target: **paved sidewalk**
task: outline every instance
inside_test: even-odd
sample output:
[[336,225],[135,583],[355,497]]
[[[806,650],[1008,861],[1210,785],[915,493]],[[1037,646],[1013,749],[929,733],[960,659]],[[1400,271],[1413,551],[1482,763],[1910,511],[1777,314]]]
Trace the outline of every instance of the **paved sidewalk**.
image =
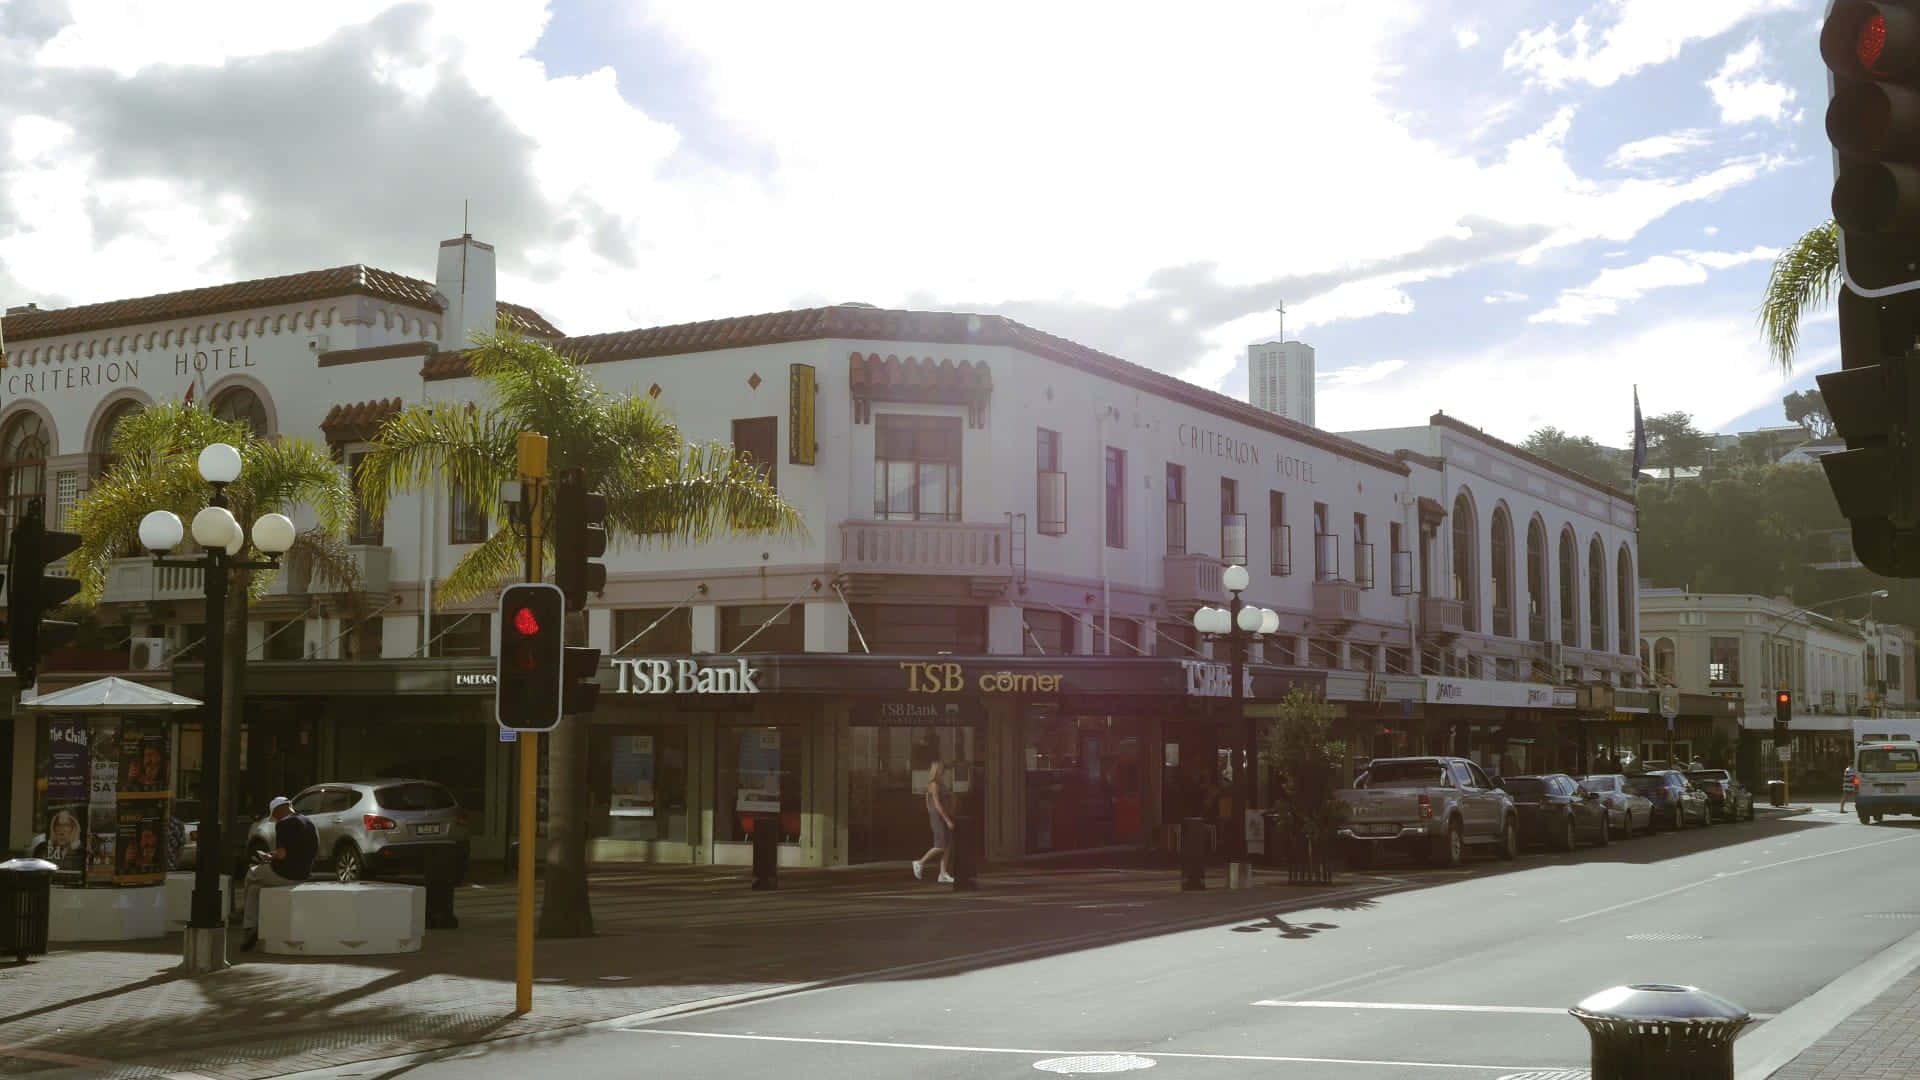
[[1920,969],[1904,977],[1773,1074],[1770,1080],[1907,1080],[1920,1075]]
[[779,891],[754,893],[746,869],[707,867],[643,867],[592,879],[597,937],[537,941],[535,1006],[527,1016],[513,1015],[513,890],[510,885],[468,886],[456,896],[461,929],[429,932],[422,952],[391,957],[295,958],[236,952],[233,969],[196,980],[175,975],[181,939],[62,948],[24,967],[0,966],[0,1075],[35,1075],[43,1080],[188,1075],[216,1080],[245,1080],[538,1032],[734,995],[763,993],[911,965],[999,961],[1048,949],[1067,949],[1198,925],[1226,925],[1297,907],[1367,901],[1352,893],[1395,888],[1392,876],[1342,874],[1333,888],[1287,886],[1283,872],[1263,873],[1251,890],[1228,892],[1216,872],[1206,892],[1180,893],[1177,872],[1160,868],[1061,866],[1004,868],[984,874],[975,893],[912,881],[904,867],[782,872]]

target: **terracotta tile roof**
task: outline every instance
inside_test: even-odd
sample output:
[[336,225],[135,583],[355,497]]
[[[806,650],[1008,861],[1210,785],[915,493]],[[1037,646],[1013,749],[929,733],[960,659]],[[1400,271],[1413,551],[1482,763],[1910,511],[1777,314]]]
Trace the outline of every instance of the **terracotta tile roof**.
[[857,351],[851,354],[849,372],[853,396],[860,397],[894,395],[894,400],[917,400],[923,398],[975,397],[990,393],[992,386],[991,373],[985,363],[915,357],[881,356],[877,353],[863,354]]
[[319,367],[328,367],[407,356],[429,356],[437,350],[437,344],[429,341],[412,341],[360,348],[328,351],[320,354],[317,363]]
[[1522,448],[1495,437],[1480,429],[1441,412],[1437,412],[1430,417],[1429,424],[1448,428],[1470,436],[1560,476],[1630,503],[1637,503],[1637,497],[1601,481],[1556,463]]
[[365,401],[353,404],[334,404],[320,425],[329,443],[357,442],[369,441],[385,421],[401,411],[403,402],[397,398]]
[[[5,316],[0,331],[11,342],[313,300],[352,295],[364,295],[427,311],[442,311],[431,282],[359,264],[61,309],[22,311]],[[560,331],[538,313],[521,305],[500,303],[496,306],[521,332],[538,337],[561,337]]]
[[[929,344],[996,346],[1014,348],[1306,444],[1404,475],[1409,468],[1394,456],[1260,409],[1227,396],[996,315],[878,309],[866,306],[838,305],[559,339],[554,347],[589,364],[799,341],[833,339]],[[421,372],[426,379],[460,378],[469,373],[462,353],[440,353],[428,359]]]

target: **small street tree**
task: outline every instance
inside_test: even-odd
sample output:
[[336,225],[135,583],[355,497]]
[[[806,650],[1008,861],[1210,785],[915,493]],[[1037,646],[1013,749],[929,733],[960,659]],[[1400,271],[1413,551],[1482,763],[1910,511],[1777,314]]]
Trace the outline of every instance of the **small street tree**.
[[1333,709],[1318,693],[1295,687],[1278,705],[1279,718],[1262,731],[1260,747],[1262,763],[1274,772],[1278,786],[1274,805],[1283,815],[1290,879],[1310,878],[1323,883],[1331,878],[1330,863],[1334,817],[1334,792],[1339,788],[1347,750],[1345,744],[1331,739]]
[[[129,414],[116,425],[110,444],[111,463],[69,513],[64,527],[81,535],[81,545],[69,558],[69,570],[82,582],[81,604],[96,604],[102,596],[114,561],[148,556],[138,542],[138,523],[151,510],[170,510],[187,522],[208,503],[209,487],[198,473],[197,456],[207,445],[222,441],[239,449],[243,464],[239,478],[224,489],[232,511],[245,529],[263,513],[283,512],[297,520],[310,513],[318,525],[299,534],[282,564],[305,565],[315,577],[344,587],[356,612],[362,600],[358,570],[342,540],[354,516],[354,499],[346,475],[324,447],[305,439],[260,436],[244,421],[220,420],[205,409],[169,401]],[[228,584],[223,686],[202,691],[222,695],[222,805],[204,812],[218,813],[225,839],[239,841],[245,833],[231,835],[237,807],[247,648],[247,599],[264,591],[272,575],[235,568]]]
[[[438,401],[413,406],[386,421],[359,471],[360,495],[377,517],[399,492],[458,489],[496,525],[494,532],[463,555],[435,592],[440,604],[475,598],[521,576],[521,539],[499,497],[502,484],[517,478],[516,437],[525,431],[547,436],[550,473],[579,466],[590,489],[606,495],[609,543],[696,544],[725,536],[794,536],[806,533],[799,513],[775,492],[761,471],[725,444],[690,445],[653,399],[634,393],[613,394],[596,383],[577,359],[562,355],[547,344],[520,337],[503,321],[492,336],[479,336],[468,356],[471,374],[491,400],[484,406]],[[589,937],[594,931],[586,877],[588,733],[584,719],[569,719],[550,736],[547,872],[538,933],[544,937]]]

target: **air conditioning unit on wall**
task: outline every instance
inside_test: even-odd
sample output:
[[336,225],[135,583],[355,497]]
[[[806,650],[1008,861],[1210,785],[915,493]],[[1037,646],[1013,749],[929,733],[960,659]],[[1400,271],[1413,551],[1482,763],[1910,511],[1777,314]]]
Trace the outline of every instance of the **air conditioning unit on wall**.
[[165,638],[153,637],[135,637],[130,640],[129,671],[145,671],[160,670],[165,667],[169,656],[168,643]]

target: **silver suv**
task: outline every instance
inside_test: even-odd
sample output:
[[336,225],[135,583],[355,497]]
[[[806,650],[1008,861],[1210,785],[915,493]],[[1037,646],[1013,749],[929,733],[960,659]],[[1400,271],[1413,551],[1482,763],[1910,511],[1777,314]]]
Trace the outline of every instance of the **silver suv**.
[[[315,872],[327,867],[340,882],[351,882],[406,871],[423,872],[429,852],[450,852],[455,860],[456,881],[464,880],[470,851],[469,816],[448,788],[434,781],[414,779],[380,779],[364,781],[328,782],[307,787],[292,798],[292,809],[313,821],[319,840]],[[271,851],[275,846],[275,826],[269,816],[255,821],[247,839],[251,851]]]

